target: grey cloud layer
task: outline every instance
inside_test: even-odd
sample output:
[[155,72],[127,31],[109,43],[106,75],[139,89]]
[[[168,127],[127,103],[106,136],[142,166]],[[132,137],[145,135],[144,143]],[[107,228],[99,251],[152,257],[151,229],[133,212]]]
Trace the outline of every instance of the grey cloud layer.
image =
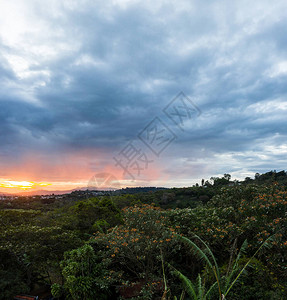
[[[7,45],[2,41],[0,46],[3,51],[29,60],[28,76],[21,78],[9,63],[9,58],[0,56],[0,135],[1,141],[0,152],[20,155],[29,149],[50,150],[54,144],[63,149],[93,147],[119,149],[128,140],[133,138],[155,116],[159,115],[168,102],[181,90],[193,97],[203,113],[197,120],[197,125],[180,135],[175,145],[169,150],[175,157],[200,158],[202,154],[199,149],[205,148],[204,153],[211,157],[227,152],[240,152],[256,150],[256,143],[262,145],[276,134],[281,137],[271,142],[279,145],[286,144],[286,124],[285,111],[287,70],[277,70],[279,62],[287,62],[286,7],[284,1],[270,4],[266,1],[255,1],[251,3],[246,1],[219,1],[215,3],[199,1],[174,3],[165,0],[156,4],[139,2],[131,3],[125,6],[88,0],[82,5],[64,1],[53,2],[50,8],[47,3],[41,7],[34,1],[26,1],[35,15],[35,27],[40,18],[46,29],[42,36],[28,36],[24,49]],[[56,53],[52,55],[33,49],[44,45]],[[261,168],[272,168],[271,162]],[[271,107],[266,111],[262,110],[267,104]],[[272,102],[283,105],[272,106]],[[227,165],[232,169],[227,159]]]

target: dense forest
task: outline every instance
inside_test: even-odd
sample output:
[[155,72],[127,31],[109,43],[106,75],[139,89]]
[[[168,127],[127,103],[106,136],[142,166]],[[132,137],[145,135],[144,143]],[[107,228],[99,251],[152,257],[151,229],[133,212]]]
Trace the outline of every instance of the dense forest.
[[164,189],[147,188],[127,189],[90,198],[75,197],[76,192],[68,197],[48,201],[39,197],[28,197],[11,201],[0,200],[0,299],[11,299],[18,294],[40,295],[40,299],[70,299],[81,300],[96,299],[100,300],[111,299],[241,299],[287,299],[287,173],[272,171],[264,174],[256,173],[254,178],[247,177],[244,181],[231,180],[231,176],[225,173],[223,177],[215,177],[191,187]]

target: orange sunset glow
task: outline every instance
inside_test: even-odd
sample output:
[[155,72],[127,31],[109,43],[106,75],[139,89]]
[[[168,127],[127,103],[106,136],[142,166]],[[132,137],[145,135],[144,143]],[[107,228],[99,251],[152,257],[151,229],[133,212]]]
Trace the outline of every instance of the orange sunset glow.
[[0,182],[0,187],[3,188],[15,189],[28,190],[40,187],[45,187],[51,185],[50,183],[46,183],[40,182],[39,183],[27,181],[19,181],[8,180]]
[[[8,165],[3,164],[2,169],[5,173],[5,176],[0,177],[0,193],[14,193],[42,191],[48,191],[52,192],[59,191],[69,191],[90,186],[91,180],[96,176],[104,174],[111,174],[119,183],[121,187],[137,185],[137,184],[148,185],[152,179],[156,184],[158,179],[162,179],[159,185],[163,185],[167,179],[167,175],[163,176],[160,171],[162,168],[159,162],[153,164],[141,174],[141,182],[132,182],[128,176],[124,177],[122,169],[117,167],[109,162],[111,155],[98,150],[97,152],[88,149],[79,151],[73,151],[63,154],[59,153],[57,157],[52,156],[35,152],[25,155],[22,159],[17,161],[17,164],[11,163]],[[99,183],[93,183],[93,187],[102,189],[111,187],[112,182]]]

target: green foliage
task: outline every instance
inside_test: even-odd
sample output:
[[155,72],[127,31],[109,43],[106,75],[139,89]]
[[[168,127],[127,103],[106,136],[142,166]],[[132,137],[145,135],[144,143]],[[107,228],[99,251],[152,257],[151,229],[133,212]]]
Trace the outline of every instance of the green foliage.
[[[5,259],[0,265],[0,271],[4,274],[0,282],[1,290],[2,294],[9,293],[17,287],[21,287],[18,292],[31,290],[36,283],[48,283],[56,276],[60,275],[57,262],[61,260],[65,251],[79,246],[81,242],[73,232],[69,232],[63,231],[60,227],[54,226],[44,227],[39,225],[39,212],[19,210],[7,210],[2,212],[3,220],[0,232],[0,252],[7,255],[7,260],[12,261],[10,268],[4,267]],[[23,224],[19,223],[21,218],[23,218]],[[10,219],[10,223],[5,221]]]
[[[172,270],[175,275],[181,280],[185,289],[189,296],[196,300],[203,299],[201,300],[209,299],[210,294],[215,289],[216,285],[218,289],[217,298],[221,300],[226,298],[233,286],[236,284],[240,277],[256,255],[263,247],[268,245],[268,244],[272,238],[270,237],[259,247],[252,257],[248,259],[244,266],[243,266],[239,272],[239,262],[242,252],[244,252],[247,246],[247,242],[244,242],[234,263],[232,267],[230,272],[227,272],[225,276],[221,276],[217,262],[211,250],[208,246],[199,236],[195,235],[196,240],[204,245],[204,249],[202,249],[194,242],[185,237],[177,236],[180,241],[190,246],[193,251],[200,260],[202,260],[213,273],[215,282],[211,284],[209,288],[206,288],[205,283],[202,282],[200,274],[198,274],[197,280],[197,284],[195,285],[183,274],[179,271],[174,268],[169,264],[168,265]],[[238,273],[236,277],[235,276],[236,273]]]
[[[218,299],[218,285],[224,294],[232,284],[227,296],[228,299],[287,299],[287,223],[286,214],[287,196],[286,173],[272,171],[265,174],[257,174],[254,180],[250,178],[240,183],[231,180],[229,175],[225,174],[222,178],[213,178],[213,184],[202,181],[202,186],[167,189],[129,189],[89,199],[86,193],[76,192],[61,198],[42,199],[38,197],[23,197],[14,201],[1,201],[0,217],[0,299],[8,299],[18,293],[29,293],[35,285],[54,283],[52,289],[54,295],[63,295],[67,298],[108,299],[127,299],[173,299],[175,295],[181,295],[180,299],[188,298],[192,291],[201,299],[204,295],[211,299]],[[271,236],[275,237],[268,243],[269,249],[263,249],[248,263],[248,270],[244,267],[256,251]],[[172,267],[164,269],[161,264],[163,257]],[[88,241],[93,249],[80,247]],[[185,285],[186,291],[182,291],[182,281]],[[243,268],[238,280],[233,283]],[[237,245],[243,245],[240,251]],[[200,238],[195,238],[194,233]]]
[[124,294],[135,286],[140,286],[139,290],[136,294],[142,298],[144,293],[146,297],[151,297],[155,294],[161,292],[163,288],[161,264],[161,251],[165,257],[172,257],[176,252],[178,247],[173,239],[175,232],[166,226],[166,212],[157,207],[149,205],[142,205],[123,209],[124,224],[109,230],[107,234],[99,233],[90,241],[103,257],[103,259],[107,259],[111,260],[111,267],[113,271],[110,276],[122,286],[121,290]]
[[63,262],[61,262],[62,274],[64,278],[64,284],[62,287],[58,284],[53,284],[52,288],[52,292],[55,297],[59,297],[63,293],[66,297],[70,297],[75,300],[90,300],[97,299],[101,300],[108,299],[108,291],[109,285],[104,276],[108,274],[107,265],[99,260],[91,246],[86,244],[80,248],[70,251],[65,253]]
[[52,295],[56,298],[60,298],[63,294],[64,295],[65,292],[63,288],[60,284],[56,283],[54,283],[51,287],[51,291]]
[[228,259],[231,246],[236,237],[241,244],[246,238],[249,242],[247,250],[250,254],[257,249],[267,237],[275,234],[276,239],[272,243],[272,250],[268,253],[264,259],[264,263],[267,263],[274,273],[278,273],[283,280],[287,280],[287,272],[286,274],[287,262],[286,252],[287,244],[287,220],[285,215],[287,202],[287,192],[275,186],[257,186],[251,185],[247,186],[237,186],[224,188],[205,206],[192,209],[174,210],[169,212],[171,224],[179,226],[179,232],[190,238],[193,236],[193,232],[202,237],[214,250],[215,255],[223,262]]
[[105,196],[101,198],[91,198],[87,200],[78,202],[69,209],[70,221],[68,227],[75,230],[78,230],[83,233],[87,233],[92,234],[95,227],[94,228],[95,223],[101,220],[105,222],[106,226],[111,227],[120,224],[122,221],[120,210],[116,206],[110,197]]
[[33,210],[15,209],[6,209],[4,210],[0,210],[0,222],[2,227],[10,226],[12,225],[16,226],[25,224],[29,224],[34,223],[34,220],[41,215],[41,211],[37,210]]
[[[269,300],[286,299],[286,292],[284,293],[284,288],[282,285],[278,284],[278,280],[273,272],[270,271],[259,259],[253,258],[249,266],[248,271],[242,274],[239,282],[233,286],[228,296],[229,299],[239,300],[243,299],[248,300],[256,299]],[[248,259],[247,257],[244,257],[239,260],[239,268],[241,268],[247,263]],[[252,279],[252,284],[249,283]]]
[[114,196],[112,197],[113,201],[115,204],[117,208],[122,209],[126,207],[128,207],[141,204],[141,201],[139,200],[141,197],[141,195],[135,194],[136,195],[126,194],[124,195]]
[[19,262],[13,254],[7,250],[0,250],[0,292],[1,290],[0,297],[1,300],[11,299],[15,294],[23,292],[27,292],[29,289],[28,283],[25,277],[25,266]]

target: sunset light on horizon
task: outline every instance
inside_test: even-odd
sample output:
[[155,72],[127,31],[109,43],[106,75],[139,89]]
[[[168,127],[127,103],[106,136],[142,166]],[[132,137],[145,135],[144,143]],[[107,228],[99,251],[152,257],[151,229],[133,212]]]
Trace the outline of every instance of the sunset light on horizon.
[[5,180],[0,182],[0,188],[19,189],[27,190],[34,189],[40,187],[45,187],[53,184],[50,183],[44,183],[38,182],[40,183],[35,182],[23,181],[17,181],[9,180],[5,181]]

